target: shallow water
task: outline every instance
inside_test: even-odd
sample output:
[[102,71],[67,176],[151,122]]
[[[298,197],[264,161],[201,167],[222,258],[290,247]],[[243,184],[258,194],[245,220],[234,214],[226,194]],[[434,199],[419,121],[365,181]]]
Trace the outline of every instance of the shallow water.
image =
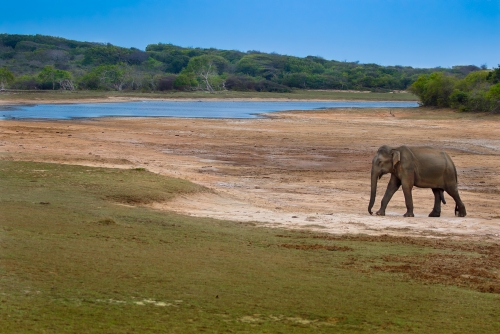
[[288,102],[271,102],[199,101],[145,101],[141,102],[77,104],[12,106],[5,106],[0,109],[0,119],[63,119],[109,117],[173,117],[196,118],[257,118],[262,113],[292,110],[309,110],[331,108],[383,108],[418,107],[418,102],[342,102],[338,101],[326,102],[302,102],[298,101]]

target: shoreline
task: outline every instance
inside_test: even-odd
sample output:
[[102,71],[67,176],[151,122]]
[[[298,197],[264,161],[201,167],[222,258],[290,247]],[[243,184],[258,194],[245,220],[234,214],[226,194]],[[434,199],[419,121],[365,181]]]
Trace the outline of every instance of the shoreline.
[[178,102],[207,101],[220,102],[224,101],[245,102],[330,102],[338,101],[343,102],[349,101],[384,102],[417,102],[418,98],[410,93],[380,93],[357,91],[326,91],[298,90],[290,93],[250,92],[229,91],[224,93],[210,94],[202,92],[157,92],[145,93],[125,91],[119,92],[91,91],[77,91],[73,92],[61,91],[0,91],[0,105],[31,105],[56,104],[112,103],[120,103],[142,101],[161,101]]
[[364,100],[342,99],[311,99],[277,98],[214,98],[210,97],[196,98],[153,98],[149,97],[145,98],[133,97],[107,97],[105,98],[56,99],[38,99],[0,100],[0,106],[16,106],[58,104],[81,104],[104,103],[123,103],[149,101],[182,102],[249,102],[396,102],[419,102],[412,100]]
[[[273,118],[272,113],[315,110],[319,107],[319,109],[330,109],[347,108],[351,109],[378,108],[415,108],[419,106],[413,101],[377,101],[359,100],[287,99],[265,98],[232,98],[228,99],[212,98],[208,99],[180,98],[164,99],[152,98],[144,99],[131,97],[92,99],[91,101],[78,99],[69,101],[47,99],[42,101],[22,100],[13,105],[10,100],[0,102],[0,109],[4,114],[0,114],[0,120],[57,120],[103,118],[131,118],[140,117],[153,118],[157,117],[162,118],[166,117],[171,118],[241,119],[260,118]],[[235,111],[231,114],[212,112],[201,114],[194,112],[189,115],[172,111],[182,108],[182,103],[189,103],[190,108],[197,110],[203,110],[207,108],[217,110],[231,105],[224,103],[236,103],[233,107]],[[34,116],[23,116],[22,112],[18,115],[15,110],[26,110],[40,106],[50,106],[49,111],[59,105],[67,111],[56,116],[49,113],[38,113]],[[99,105],[115,103],[115,106],[110,106],[115,112],[79,113],[75,114],[71,111],[78,107],[72,105],[86,105],[90,108],[101,110]],[[166,109],[162,112],[156,113],[141,112],[143,106],[149,104],[138,104],[120,105],[120,103],[151,102],[165,102],[148,105],[160,110]],[[120,112],[122,110],[130,109],[139,111],[134,113]],[[274,102],[279,104],[275,107],[270,107]],[[253,104],[238,103],[236,102],[248,102]],[[314,102],[317,107],[312,107]],[[265,105],[269,108],[260,107]],[[236,109],[242,111],[237,113]],[[275,110],[265,110],[270,108]]]

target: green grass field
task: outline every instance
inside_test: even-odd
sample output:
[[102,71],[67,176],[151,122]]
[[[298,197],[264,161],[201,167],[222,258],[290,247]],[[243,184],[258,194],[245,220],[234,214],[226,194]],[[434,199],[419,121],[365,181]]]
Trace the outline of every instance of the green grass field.
[[309,232],[262,228],[257,225],[190,217],[148,209],[147,204],[156,201],[166,201],[177,195],[209,190],[186,181],[162,177],[143,170],[122,170],[25,162],[0,161],[0,333],[159,333],[225,332],[262,333],[380,332],[451,333],[500,333],[499,245],[445,240],[357,236],[330,236]]
[[295,90],[289,93],[251,92],[246,92],[230,91],[211,94],[204,92],[155,92],[153,93],[105,91],[76,91],[72,92],[64,91],[26,91],[8,92],[0,93],[0,100],[24,100],[37,99],[56,100],[87,99],[113,97],[148,98],[183,99],[198,99],[209,98],[226,99],[237,98],[250,99],[254,98],[271,99],[287,99],[310,100],[318,99],[331,100],[359,100],[382,101],[418,101],[417,97],[410,93],[378,93],[364,92],[360,93],[352,92],[324,91],[306,90]]

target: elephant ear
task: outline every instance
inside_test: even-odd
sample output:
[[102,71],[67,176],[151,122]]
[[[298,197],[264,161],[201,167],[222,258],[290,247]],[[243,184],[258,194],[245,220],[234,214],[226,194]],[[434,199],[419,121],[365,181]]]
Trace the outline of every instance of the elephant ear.
[[397,163],[400,162],[400,152],[396,150],[393,150],[392,152],[393,166],[396,166]]

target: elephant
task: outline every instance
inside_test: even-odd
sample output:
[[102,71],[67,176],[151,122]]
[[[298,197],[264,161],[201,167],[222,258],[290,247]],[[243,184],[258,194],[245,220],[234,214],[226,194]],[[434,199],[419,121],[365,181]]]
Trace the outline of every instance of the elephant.
[[384,196],[381,202],[381,206],[375,215],[384,216],[387,205],[396,191],[402,186],[407,210],[404,217],[414,217],[413,209],[412,190],[414,186],[422,188],[431,188],[434,195],[434,207],[428,217],[439,217],[441,213],[441,203],[446,204],[444,197],[444,190],[455,200],[455,216],[466,217],[465,205],[460,198],[458,190],[456,167],[448,154],[430,147],[414,147],[402,146],[395,148],[384,145],[379,148],[372,161],[371,178],[371,191],[368,211],[371,215],[376,195],[377,181],[385,174],[391,173],[391,177]]

